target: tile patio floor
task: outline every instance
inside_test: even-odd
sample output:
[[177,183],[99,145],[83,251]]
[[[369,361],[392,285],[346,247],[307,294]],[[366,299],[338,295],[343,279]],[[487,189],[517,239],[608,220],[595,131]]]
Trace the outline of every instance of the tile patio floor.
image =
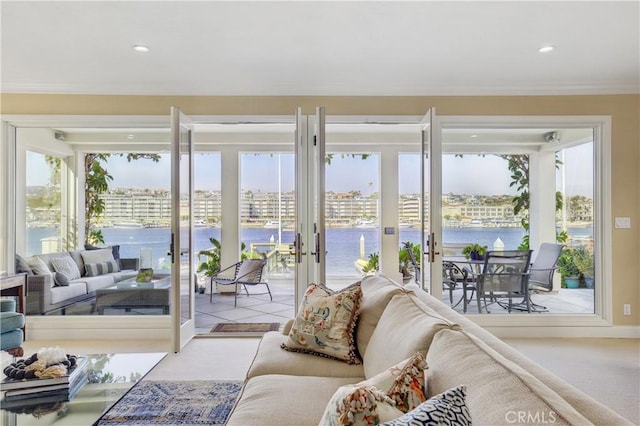
[[[219,322],[278,322],[283,323],[295,316],[295,300],[291,282],[270,278],[269,283],[273,297],[273,301],[269,301],[269,295],[239,296],[235,308],[233,294],[213,294],[213,302],[209,302],[209,294],[197,294],[195,303],[196,319],[196,334],[206,334]],[[593,313],[594,301],[593,290],[587,289],[562,289],[557,293],[551,294],[547,293],[533,294],[533,302],[548,307],[550,313],[575,314],[586,314]],[[506,310],[494,304],[489,306],[489,311],[493,314],[509,314]],[[478,315],[476,302],[472,301],[468,308],[468,315]],[[454,303],[460,299],[463,293],[459,289],[454,291]],[[448,291],[442,295],[444,303],[449,304]],[[261,292],[263,288],[259,287],[254,289],[250,288],[249,292]],[[454,309],[462,314],[462,303]],[[535,315],[545,315],[541,313]]]

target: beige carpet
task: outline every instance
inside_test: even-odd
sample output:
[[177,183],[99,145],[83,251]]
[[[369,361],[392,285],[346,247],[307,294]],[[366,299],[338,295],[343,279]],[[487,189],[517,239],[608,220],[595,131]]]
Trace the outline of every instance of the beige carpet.
[[[543,339],[503,339],[533,360],[574,386],[597,399],[634,423],[640,425],[640,339],[573,339],[547,338]],[[194,338],[179,354],[170,353],[144,379],[152,380],[243,380],[256,352],[259,338],[209,338]],[[43,346],[59,345],[73,353],[168,351],[168,342],[152,341],[85,341],[74,340],[64,342],[28,341],[25,345],[25,352],[30,353]],[[199,368],[184,368],[185,364]]]
[[545,338],[543,339],[502,339],[506,342],[536,362],[574,386],[600,401],[635,424],[640,426],[640,339],[589,339]]

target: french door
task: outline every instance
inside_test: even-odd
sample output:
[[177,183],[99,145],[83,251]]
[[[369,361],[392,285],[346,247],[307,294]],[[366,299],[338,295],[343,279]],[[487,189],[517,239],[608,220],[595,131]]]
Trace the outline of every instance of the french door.
[[169,254],[171,259],[171,298],[172,306],[171,315],[172,319],[173,339],[172,345],[174,352],[179,352],[190,339],[195,335],[194,282],[195,275],[194,266],[194,246],[192,213],[193,209],[194,161],[194,143],[193,139],[194,123],[176,107],[171,107],[171,242]]
[[442,242],[441,209],[441,179],[433,177],[440,176],[441,162],[441,144],[435,108],[431,108],[427,111],[420,124],[420,138],[421,142],[420,151],[421,197],[420,238],[422,251],[421,268],[420,268],[422,288],[430,292],[435,297],[441,300],[442,294],[441,280],[442,276]]

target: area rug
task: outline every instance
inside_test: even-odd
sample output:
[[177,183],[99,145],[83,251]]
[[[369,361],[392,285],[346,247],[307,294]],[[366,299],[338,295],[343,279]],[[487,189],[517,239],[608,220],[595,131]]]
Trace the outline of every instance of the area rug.
[[203,381],[142,381],[137,384],[100,419],[97,425],[125,425],[129,426],[162,425],[224,425],[242,388],[242,381]]
[[280,328],[280,323],[218,323],[211,329],[211,333],[239,333],[262,334],[266,332],[272,331],[276,331]]

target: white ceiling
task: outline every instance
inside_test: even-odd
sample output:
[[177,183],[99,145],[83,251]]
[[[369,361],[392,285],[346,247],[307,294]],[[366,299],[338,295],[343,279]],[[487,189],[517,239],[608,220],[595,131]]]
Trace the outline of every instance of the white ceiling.
[[[105,1],[47,2],[2,0],[1,90],[7,92],[194,95],[427,95],[640,93],[640,1],[486,2],[482,1],[338,2]],[[132,44],[147,44],[152,51],[142,54],[132,51]],[[552,53],[540,54],[536,49],[549,44],[556,46]]]

